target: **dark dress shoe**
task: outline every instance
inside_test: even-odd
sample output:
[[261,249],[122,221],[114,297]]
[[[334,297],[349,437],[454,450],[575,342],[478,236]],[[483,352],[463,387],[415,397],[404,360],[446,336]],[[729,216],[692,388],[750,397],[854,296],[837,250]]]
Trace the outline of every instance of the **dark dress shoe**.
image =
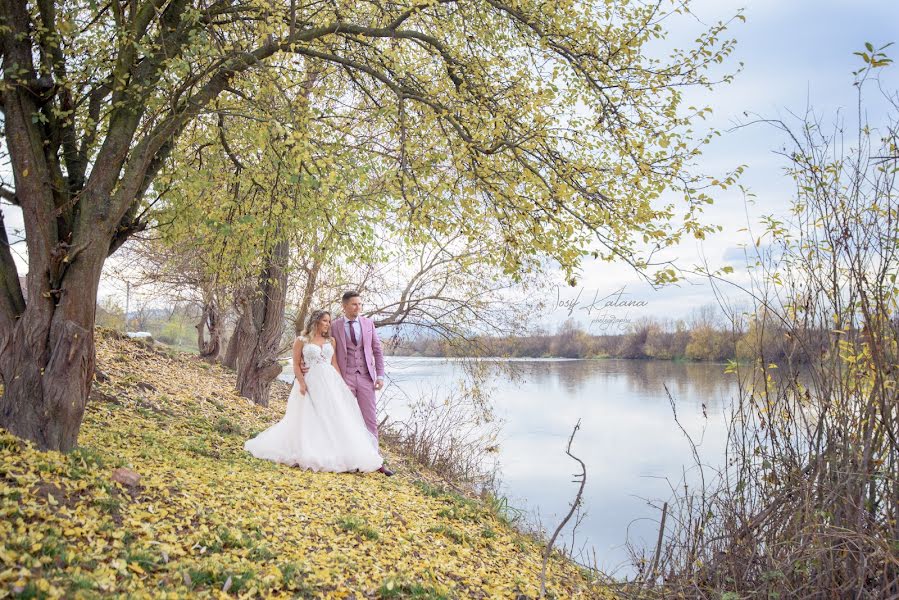
[[394,474],[393,472],[382,465],[378,470],[380,472],[387,476],[393,476]]

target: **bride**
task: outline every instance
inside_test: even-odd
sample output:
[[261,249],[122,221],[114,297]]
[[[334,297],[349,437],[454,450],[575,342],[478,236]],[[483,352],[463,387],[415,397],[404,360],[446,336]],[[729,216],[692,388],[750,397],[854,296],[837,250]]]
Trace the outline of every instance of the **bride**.
[[[296,377],[290,393],[284,418],[244,444],[244,448],[255,457],[318,471],[376,471],[383,465],[376,439],[366,427],[356,399],[339,373],[330,333],[331,314],[321,309],[312,314],[302,336],[295,340],[293,350],[293,367]],[[301,369],[303,362],[309,368],[304,377]]]

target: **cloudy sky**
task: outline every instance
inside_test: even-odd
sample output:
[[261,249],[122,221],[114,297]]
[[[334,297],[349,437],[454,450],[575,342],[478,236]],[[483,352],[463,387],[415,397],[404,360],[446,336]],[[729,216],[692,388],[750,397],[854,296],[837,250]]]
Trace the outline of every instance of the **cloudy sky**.
[[[803,114],[809,105],[829,123],[842,110],[849,125],[853,122],[857,97],[852,74],[861,64],[859,57],[852,55],[870,41],[875,47],[899,40],[899,2],[884,0],[841,1],[827,0],[759,0],[753,1],[707,0],[692,3],[696,14],[707,24],[724,19],[743,7],[746,22],[734,24],[730,32],[739,41],[732,63],[744,62],[743,69],[732,84],[717,88],[712,96],[696,96],[688,103],[704,102],[715,110],[709,124],[724,132],[706,151],[698,167],[703,173],[720,174],[742,163],[749,167],[740,181],[757,197],[749,207],[738,190],[716,194],[715,204],[704,212],[708,221],[722,226],[724,230],[699,244],[693,241],[685,242],[672,255],[683,268],[696,264],[704,257],[711,265],[738,264],[737,257],[743,255],[737,244],[748,240],[747,234],[738,232],[763,214],[782,213],[790,201],[791,183],[781,175],[785,162],[773,152],[786,141],[773,127],[761,125],[735,129],[735,125],[754,116],[792,120],[791,113]],[[590,325],[594,318],[581,309],[595,298],[603,298],[624,288],[621,302],[629,300],[646,304],[606,312],[620,320],[649,316],[678,318],[688,316],[694,308],[714,301],[712,290],[697,277],[685,285],[655,291],[624,266],[597,262],[586,265],[578,288],[559,290],[562,301],[578,298],[580,304],[571,315],[593,330],[617,326],[612,317]],[[878,71],[880,79],[886,89],[899,89],[899,44],[886,51],[898,64]],[[877,102],[878,93],[871,87],[869,119],[873,125],[884,122],[885,102]],[[569,316],[568,305],[547,311],[543,322],[550,327]],[[672,31],[675,39],[684,38],[684,44],[695,36],[695,29],[684,23]]]
[[[743,7],[746,23],[735,23],[730,32],[739,42],[730,66],[742,62],[745,66],[733,84],[717,88],[712,96],[693,95],[687,104],[708,104],[715,110],[708,124],[725,132],[706,151],[698,167],[703,173],[720,174],[742,163],[749,166],[741,182],[756,196],[755,205],[747,207],[739,191],[717,194],[716,203],[705,212],[708,221],[722,226],[724,230],[699,244],[689,240],[669,256],[685,268],[697,264],[703,256],[713,266],[734,262],[739,243],[748,239],[739,230],[762,214],[783,212],[789,200],[791,185],[781,174],[784,163],[772,152],[785,140],[770,127],[760,126],[732,129],[746,114],[789,119],[790,112],[803,113],[809,104],[829,120],[841,109],[851,118],[856,97],[851,73],[861,65],[854,53],[870,41],[876,47],[899,39],[899,3],[894,0],[739,0],[699,0],[691,4],[699,19],[707,24],[730,17]],[[685,318],[694,308],[715,301],[710,289],[700,280],[658,291],[650,288],[625,265],[586,263],[578,289],[559,289],[558,298],[569,303],[576,297],[582,304],[571,313],[587,326],[596,317],[578,309],[594,300],[622,292],[619,301],[636,301],[644,306],[612,311],[609,318],[627,320],[643,316]],[[694,38],[702,25],[688,18],[672,24],[672,42],[683,47]],[[555,297],[549,299],[551,306],[540,318],[541,324],[552,328],[568,317],[568,308],[555,307]],[[879,71],[885,88],[899,90],[899,64]],[[7,228],[21,228],[21,215],[5,206]],[[101,284],[100,296],[120,293],[120,285],[108,279]],[[883,122],[884,107],[875,103],[868,115],[872,123]],[[899,45],[887,51],[899,62]],[[24,252],[23,243],[16,248]]]

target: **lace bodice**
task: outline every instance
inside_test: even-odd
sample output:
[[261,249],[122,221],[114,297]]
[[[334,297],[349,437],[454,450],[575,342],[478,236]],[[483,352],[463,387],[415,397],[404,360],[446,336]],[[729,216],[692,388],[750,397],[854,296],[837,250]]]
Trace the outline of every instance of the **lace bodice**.
[[323,347],[311,342],[306,342],[303,347],[302,351],[304,360],[307,366],[311,367],[317,364],[326,364],[330,362],[334,351],[333,343],[325,343]]

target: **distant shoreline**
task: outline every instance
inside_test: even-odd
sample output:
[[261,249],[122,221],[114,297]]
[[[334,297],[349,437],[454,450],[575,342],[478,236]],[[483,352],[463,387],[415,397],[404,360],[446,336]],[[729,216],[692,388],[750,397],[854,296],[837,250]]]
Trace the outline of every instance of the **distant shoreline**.
[[[727,365],[729,361],[713,360],[699,360],[682,357],[668,358],[646,357],[625,357],[605,356],[583,357],[520,357],[486,356],[482,357],[472,356],[425,356],[401,354],[391,354],[384,357],[391,358],[397,358],[420,359],[450,361],[474,360],[481,361],[528,362],[562,362],[585,361],[598,361],[663,362],[693,364],[714,364]],[[745,362],[737,360],[738,365]]]

